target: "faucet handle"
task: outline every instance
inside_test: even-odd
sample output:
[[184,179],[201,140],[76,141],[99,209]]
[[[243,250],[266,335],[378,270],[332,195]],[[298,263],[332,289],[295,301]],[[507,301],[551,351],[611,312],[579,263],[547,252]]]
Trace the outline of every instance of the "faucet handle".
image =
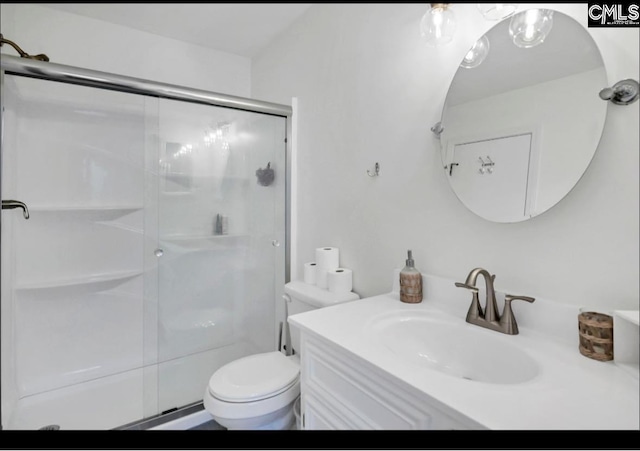
[[479,291],[480,290],[476,287],[465,283],[455,282],[455,286],[467,289],[475,293],[478,293]]
[[510,302],[510,301],[515,300],[522,300],[531,303],[535,301],[535,298],[526,296],[511,295],[507,294],[506,296],[505,294],[505,302],[511,303]]
[[472,292],[472,302],[467,313],[466,319],[468,323],[471,320],[476,320],[484,317],[484,313],[480,305],[479,300],[479,289],[476,287],[465,283],[455,282],[455,286],[458,287],[464,288]]
[[526,296],[511,295],[507,294],[504,299],[505,303],[503,313],[500,319],[500,325],[504,332],[504,333],[512,335],[518,335],[519,331],[516,320],[511,307],[511,300],[522,300],[531,303],[535,301],[535,298]]

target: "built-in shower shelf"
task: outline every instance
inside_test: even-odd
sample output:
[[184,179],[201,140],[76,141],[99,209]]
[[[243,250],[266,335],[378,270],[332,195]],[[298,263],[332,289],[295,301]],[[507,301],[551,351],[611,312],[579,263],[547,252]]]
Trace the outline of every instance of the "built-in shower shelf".
[[170,235],[160,238],[160,241],[189,251],[206,250],[215,248],[226,247],[229,241],[235,242],[249,237],[247,234],[227,234],[225,235],[207,235],[199,236],[177,235]]
[[56,279],[37,281],[33,281],[15,284],[15,290],[32,290],[56,288],[79,286],[83,285],[100,284],[110,285],[114,283],[121,283],[129,279],[142,275],[143,271],[134,270],[129,271],[117,271],[90,275]]
[[164,196],[180,195],[192,195],[197,194],[203,191],[211,191],[237,189],[243,189],[247,187],[251,178],[245,176],[235,175],[212,176],[202,175],[192,175],[166,174],[164,177],[167,182],[173,182],[173,186],[170,184],[165,186],[160,193]]
[[143,205],[122,205],[88,206],[41,206],[35,205],[28,208],[36,219],[40,213],[50,215],[54,214],[63,215],[80,215],[90,217],[97,220],[106,220],[113,219],[144,209]]
[[213,180],[215,181],[224,180],[244,182],[251,179],[245,175],[232,174],[224,175],[195,175],[189,174],[171,173],[167,173],[163,176],[169,180]]
[[165,191],[161,192],[161,195],[170,197],[191,196],[195,194],[201,190],[193,190],[191,191]]
[[127,212],[139,210],[143,209],[143,205],[122,205],[88,206],[39,206],[30,206],[29,209],[34,211],[53,212],[89,212],[98,211],[96,212],[105,211],[120,211]]
[[183,242],[196,241],[209,240],[230,239],[247,237],[250,235],[244,234],[225,234],[223,235],[200,235],[196,236],[186,235],[168,235],[160,238],[162,241],[175,242]]

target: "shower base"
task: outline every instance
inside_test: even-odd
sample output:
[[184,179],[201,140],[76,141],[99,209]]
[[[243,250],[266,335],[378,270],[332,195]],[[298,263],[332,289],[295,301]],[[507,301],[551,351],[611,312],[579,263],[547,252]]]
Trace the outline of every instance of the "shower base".
[[[115,429],[174,408],[200,402],[205,388],[211,375],[219,367],[233,360],[259,351],[245,342],[231,345],[190,355],[159,364],[120,373],[25,397],[19,400],[9,414],[5,429],[36,430],[51,424],[59,425],[61,430],[102,430]],[[202,413],[194,412],[194,417],[184,424],[185,430],[211,420]],[[181,428],[179,421],[172,427]]]

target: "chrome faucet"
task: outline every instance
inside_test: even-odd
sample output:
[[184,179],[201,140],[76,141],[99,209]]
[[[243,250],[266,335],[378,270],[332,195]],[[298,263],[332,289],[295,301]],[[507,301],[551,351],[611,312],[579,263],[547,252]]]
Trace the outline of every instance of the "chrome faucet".
[[[505,295],[505,303],[502,315],[498,315],[498,311],[493,283],[495,280],[495,275],[491,275],[487,270],[480,268],[475,268],[468,275],[465,283],[456,282],[455,286],[467,289],[472,292],[472,301],[466,317],[466,322],[506,334],[515,335],[519,333],[518,327],[511,306],[511,300],[523,300],[532,303],[535,299],[531,297],[523,296]],[[475,286],[478,275],[482,275],[485,281],[486,299],[484,313],[479,301],[479,289]]]

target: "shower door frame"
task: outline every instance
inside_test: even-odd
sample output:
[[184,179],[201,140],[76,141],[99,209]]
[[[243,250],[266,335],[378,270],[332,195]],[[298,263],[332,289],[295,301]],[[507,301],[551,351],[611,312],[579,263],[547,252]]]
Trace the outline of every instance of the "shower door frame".
[[[283,117],[286,119],[285,128],[285,270],[285,283],[290,281],[291,247],[291,184],[292,140],[292,122],[293,110],[291,106],[180,86],[60,64],[29,59],[0,53],[0,199],[2,199],[2,169],[4,138],[4,84],[5,74],[21,76],[122,92],[175,100]],[[2,282],[1,259],[0,260],[0,286]],[[0,431],[2,428],[2,413],[0,408]],[[2,231],[0,219],[0,237]]]

